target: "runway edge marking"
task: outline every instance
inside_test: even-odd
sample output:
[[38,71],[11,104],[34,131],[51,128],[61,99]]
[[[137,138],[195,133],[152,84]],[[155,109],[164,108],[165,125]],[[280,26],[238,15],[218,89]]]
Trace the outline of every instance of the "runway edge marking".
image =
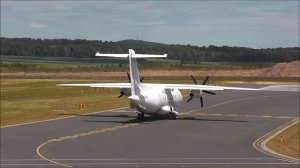
[[43,143],[36,148],[36,154],[41,158],[45,160],[60,166],[65,167],[72,167],[72,166],[65,164],[60,163],[46,157],[41,153],[41,149],[45,146],[52,143],[59,142],[63,141],[77,138],[82,137],[88,136],[94,134],[99,134],[101,133],[114,131],[118,129],[126,128],[136,126],[140,124],[136,123],[128,123],[130,124],[125,124],[119,125],[112,127],[105,128],[97,130],[90,131],[85,133],[79,133],[74,135],[61,137],[57,138],[51,139]]
[[290,127],[298,123],[299,122],[299,118],[296,118],[286,123],[271,131],[259,138],[254,141],[252,145],[257,150],[271,156],[276,157],[283,160],[291,162],[299,163],[299,159],[295,158],[282,154],[276,152],[270,149],[266,146],[266,143],[272,139],[274,137]]
[[[46,122],[59,120],[64,119],[76,117],[76,115],[71,116],[57,118],[49,119],[37,121],[23,123],[15,124],[11,125],[3,126],[0,127],[1,129],[4,128],[8,128],[18,126],[33,124]],[[80,114],[83,115],[81,116],[94,114],[108,112],[118,110],[124,109],[129,107],[121,107],[119,108],[111,109],[102,111],[94,112],[84,114]]]

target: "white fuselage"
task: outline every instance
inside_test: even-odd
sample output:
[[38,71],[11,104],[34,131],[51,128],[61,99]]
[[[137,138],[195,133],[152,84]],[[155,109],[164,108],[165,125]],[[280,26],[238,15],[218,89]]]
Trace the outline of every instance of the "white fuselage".
[[132,104],[139,112],[150,115],[166,115],[170,113],[176,113],[176,108],[182,100],[182,96],[179,90],[177,89],[165,89],[164,87],[160,86],[153,86],[140,84],[140,94],[137,100],[136,101],[132,99],[129,98],[133,104]]

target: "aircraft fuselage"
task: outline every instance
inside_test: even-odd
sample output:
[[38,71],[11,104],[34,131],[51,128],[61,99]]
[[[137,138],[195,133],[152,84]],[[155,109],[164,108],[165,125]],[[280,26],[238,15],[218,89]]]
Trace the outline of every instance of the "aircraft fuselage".
[[140,94],[137,98],[136,94],[135,96],[129,96],[130,101],[131,99],[132,107],[137,109],[139,112],[150,115],[166,115],[172,113],[173,113],[177,114],[176,109],[176,108],[182,100],[182,96],[181,92],[177,89],[165,89],[164,87],[160,87],[158,86],[152,87],[141,84],[141,89]]

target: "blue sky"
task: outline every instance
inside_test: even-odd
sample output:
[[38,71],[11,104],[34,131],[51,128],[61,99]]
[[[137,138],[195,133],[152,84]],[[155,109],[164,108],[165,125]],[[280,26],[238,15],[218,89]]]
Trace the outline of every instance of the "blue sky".
[[231,1],[227,0],[213,1],[182,1],[178,0],[154,1],[81,1],[17,1],[1,0],[1,37],[57,38],[82,39],[87,39],[109,41],[117,41],[125,39],[136,39],[137,35],[142,40],[172,44],[188,44],[202,46],[214,45],[221,46],[225,45],[232,46],[238,46],[258,48],[291,47],[295,47],[299,46],[299,0],[289,0],[259,1],[251,0],[247,1],[239,0]]

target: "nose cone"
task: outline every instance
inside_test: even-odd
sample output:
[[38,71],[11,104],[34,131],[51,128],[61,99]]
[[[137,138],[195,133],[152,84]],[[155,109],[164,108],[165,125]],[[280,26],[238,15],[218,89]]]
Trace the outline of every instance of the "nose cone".
[[138,96],[137,95],[133,95],[129,97],[128,97],[130,101],[136,104],[138,104],[140,100]]

